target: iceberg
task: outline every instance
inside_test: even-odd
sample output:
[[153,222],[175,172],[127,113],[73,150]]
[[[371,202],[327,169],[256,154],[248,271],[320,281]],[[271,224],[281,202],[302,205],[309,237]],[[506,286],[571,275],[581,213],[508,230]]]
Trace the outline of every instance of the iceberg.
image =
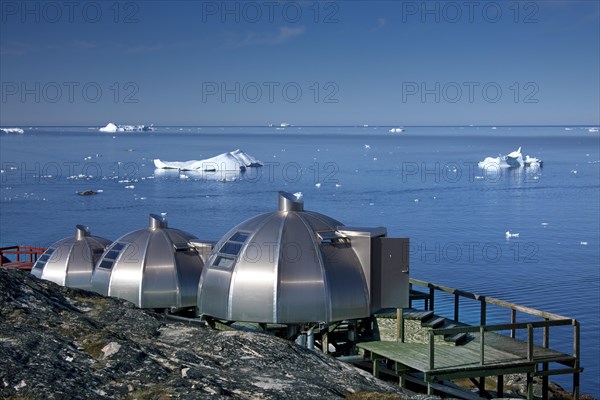
[[130,132],[153,131],[153,123],[149,126],[143,125],[117,125],[111,122],[104,127],[99,128],[100,133],[101,132],[113,133],[118,132]]
[[0,131],[7,134],[13,133],[20,134],[24,134],[24,130],[20,128],[0,128]]
[[231,152],[223,153],[211,158],[200,160],[195,160],[179,162],[175,161],[162,161],[159,159],[154,159],[154,164],[157,169],[176,169],[182,171],[195,171],[208,172],[231,171],[245,171],[246,168],[263,166],[262,162],[241,150],[238,149]]
[[521,146],[518,149],[504,156],[494,157],[487,157],[482,161],[478,163],[479,168],[483,169],[494,168],[511,168],[530,167],[534,168],[543,166],[543,161],[535,157],[527,155],[523,158],[521,150]]
[[512,152],[506,155],[505,158],[506,163],[511,167],[519,167],[523,165],[523,160],[521,152],[521,147],[519,147],[518,150]]

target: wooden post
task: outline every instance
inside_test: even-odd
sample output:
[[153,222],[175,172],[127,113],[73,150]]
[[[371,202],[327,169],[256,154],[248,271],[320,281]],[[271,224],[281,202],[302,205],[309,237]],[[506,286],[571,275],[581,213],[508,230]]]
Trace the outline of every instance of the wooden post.
[[527,346],[527,360],[532,362],[533,358],[534,337],[533,335],[533,325],[528,323],[527,328],[528,335]]
[[[511,324],[515,324],[516,322],[516,311],[515,309],[511,309]],[[515,338],[516,336],[516,331],[515,329],[511,329],[511,333],[510,336],[511,338]]]
[[[573,320],[574,328],[574,357],[576,358],[574,368],[579,369],[580,365],[580,326],[579,321]],[[573,374],[573,400],[579,400],[579,387],[580,375],[578,371]]]
[[485,325],[486,323],[486,304],[485,299],[483,299],[479,301],[481,301],[480,320],[480,325]]
[[323,353],[328,354],[328,332],[326,332],[322,334],[322,349]]
[[[542,400],[548,400],[549,382],[549,377],[545,374],[542,378]],[[545,326],[543,329],[543,347],[547,349],[549,346],[549,326]],[[549,363],[542,363],[542,371],[548,371]],[[549,319],[545,317],[545,321],[549,321]]]
[[503,388],[504,390],[504,377],[503,375],[499,375],[498,377],[497,375],[497,385],[496,392],[497,392],[496,396],[497,398],[501,398],[504,397]]
[[480,326],[480,365],[482,365],[483,366],[485,362],[484,349],[485,345],[484,334],[485,331],[483,326]]
[[533,393],[533,378],[532,373],[529,372],[528,371],[526,380],[527,384],[527,400],[534,400]]
[[429,370],[433,370],[434,368],[435,361],[434,350],[434,334],[432,330],[430,330],[429,333]]
[[429,311],[433,311],[434,309],[434,299],[435,291],[434,287],[430,287],[429,290],[430,301],[429,302]]
[[458,322],[459,320],[459,295],[455,293],[454,304],[454,321]]
[[402,342],[400,343],[404,343],[404,317],[403,308],[398,308],[397,311],[397,325],[396,340]]
[[480,377],[479,380],[479,396],[482,397],[486,397],[485,382],[485,377]]

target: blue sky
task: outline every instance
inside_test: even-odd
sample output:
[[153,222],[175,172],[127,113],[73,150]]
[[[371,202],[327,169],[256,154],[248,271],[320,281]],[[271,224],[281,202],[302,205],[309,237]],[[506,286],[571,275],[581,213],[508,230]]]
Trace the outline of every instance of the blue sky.
[[308,1],[290,2],[258,1],[120,1],[26,2],[1,0],[0,13],[0,125],[103,125],[108,122],[168,125],[264,125],[283,121],[298,125],[433,125],[572,124],[595,125],[600,124],[600,1],[580,1]]

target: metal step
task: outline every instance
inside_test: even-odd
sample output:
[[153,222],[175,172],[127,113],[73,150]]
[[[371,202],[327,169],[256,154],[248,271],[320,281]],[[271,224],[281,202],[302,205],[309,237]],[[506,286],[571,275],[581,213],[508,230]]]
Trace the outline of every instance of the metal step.
[[432,318],[427,321],[421,323],[422,326],[428,328],[437,328],[441,326],[445,323],[446,319],[442,317],[437,317],[439,318]]

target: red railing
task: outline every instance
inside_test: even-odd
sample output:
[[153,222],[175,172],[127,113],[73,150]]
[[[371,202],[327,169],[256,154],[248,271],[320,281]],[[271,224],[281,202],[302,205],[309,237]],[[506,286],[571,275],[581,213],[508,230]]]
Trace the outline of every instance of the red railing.
[[[30,270],[39,257],[45,252],[46,248],[27,246],[12,246],[0,248],[0,266],[25,270]],[[6,256],[14,256],[14,259],[11,257]]]

